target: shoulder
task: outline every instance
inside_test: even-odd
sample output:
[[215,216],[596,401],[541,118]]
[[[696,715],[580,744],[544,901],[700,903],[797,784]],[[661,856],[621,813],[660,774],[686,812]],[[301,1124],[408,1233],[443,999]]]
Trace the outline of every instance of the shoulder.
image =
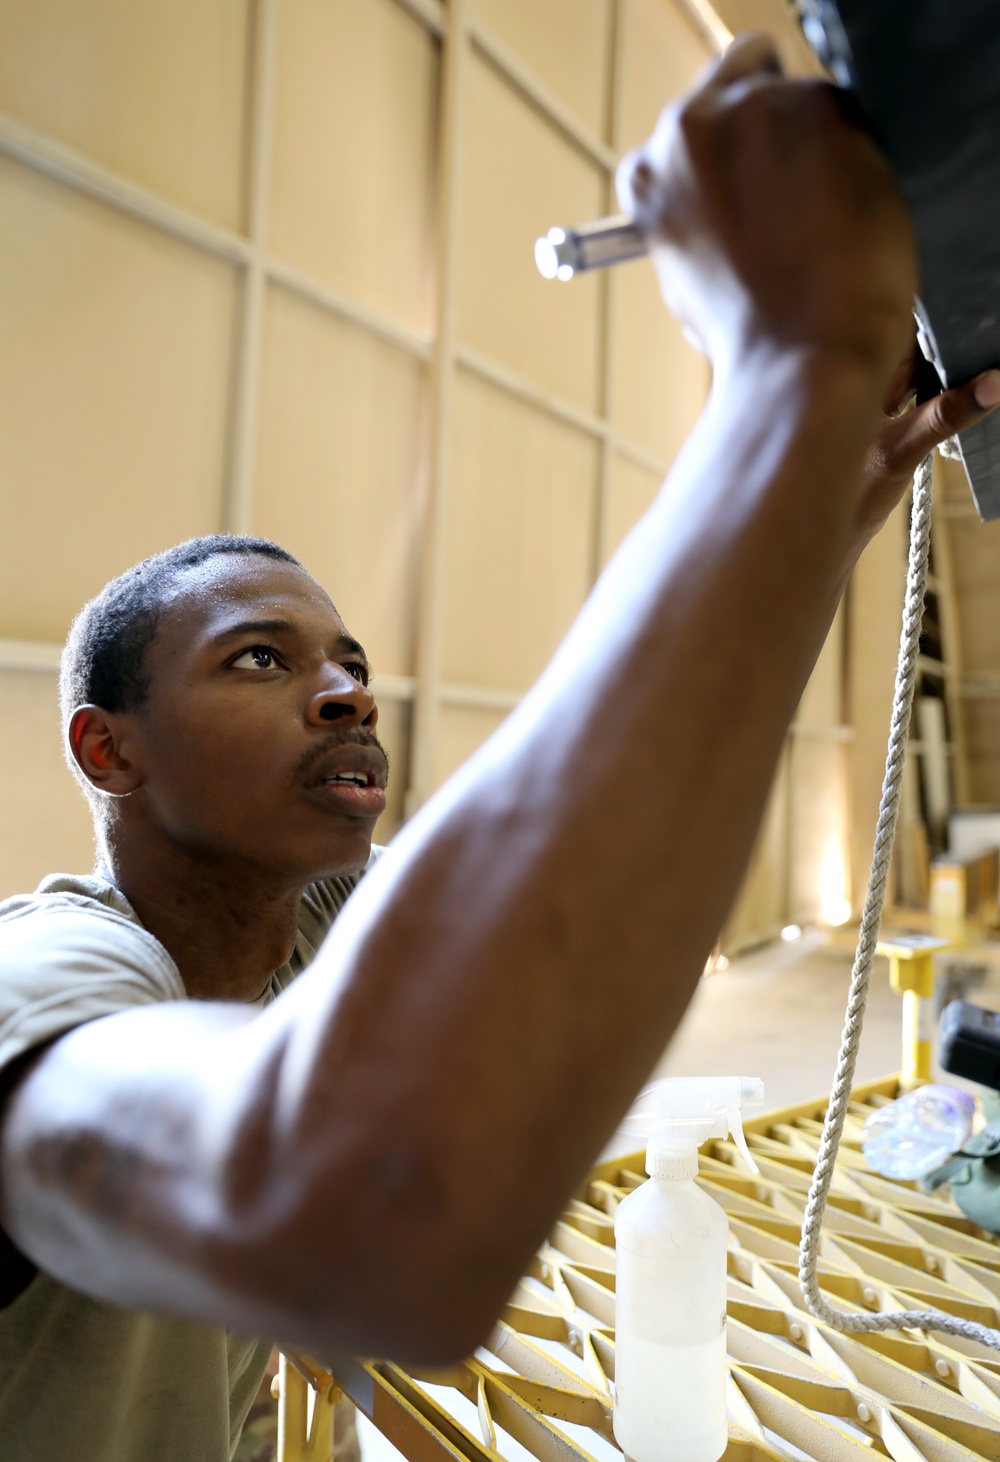
[[114,887],[94,877],[55,875],[45,880],[33,894],[16,896],[0,903],[0,1069],[33,1048],[86,1021],[135,1005],[185,998],[183,982],[169,953],[139,922],[127,901]]

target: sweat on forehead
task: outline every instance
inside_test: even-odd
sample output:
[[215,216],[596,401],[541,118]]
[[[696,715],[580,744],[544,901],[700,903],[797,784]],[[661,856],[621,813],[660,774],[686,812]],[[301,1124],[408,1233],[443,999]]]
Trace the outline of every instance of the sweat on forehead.
[[337,612],[327,591],[298,563],[272,560],[257,554],[217,556],[179,572],[165,589],[160,615],[167,617],[178,611],[190,610],[198,617],[211,617],[229,607],[252,605],[263,607],[290,594],[322,605]]
[[306,573],[294,555],[269,540],[243,535],[217,534],[193,539],[141,561],[107,584],[79,613],[71,628],[62,657],[60,675],[60,704],[64,725],[76,706],[93,703],[109,711],[130,711],[144,704],[149,688],[144,659],[164,611],[171,602],[180,582],[195,572],[204,572],[206,588],[211,581],[212,566],[229,560],[247,575],[255,562],[287,565]]

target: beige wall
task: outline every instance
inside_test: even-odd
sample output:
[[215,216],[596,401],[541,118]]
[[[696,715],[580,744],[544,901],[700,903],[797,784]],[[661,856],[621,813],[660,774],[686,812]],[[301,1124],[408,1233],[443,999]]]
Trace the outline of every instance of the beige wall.
[[[659,304],[649,269],[557,289],[537,278],[530,245],[547,225],[603,212],[616,150],[641,138],[669,91],[683,88],[711,53],[708,43],[673,0],[481,0],[451,9],[385,0],[97,0],[0,0],[0,314],[0,478],[3,496],[0,572],[0,812],[8,835],[0,852],[0,894],[30,885],[48,868],[87,866],[91,857],[87,812],[62,763],[55,709],[55,652],[80,604],[134,560],[191,535],[229,527],[272,535],[300,555],[324,583],[372,655],[395,782],[381,837],[398,825],[408,787],[418,802],[481,742],[534,679],[584,599],[599,563],[641,512],[698,412],[708,376]],[[447,25],[456,31],[454,85],[446,79]],[[424,751],[413,748],[415,696]]]
[[[614,160],[649,130],[664,100],[685,88],[712,54],[712,39],[682,0],[396,0],[32,0],[0,0],[0,315],[0,478],[3,495],[0,578],[0,816],[9,832],[0,852],[0,894],[32,884],[48,867],[85,867],[91,855],[86,810],[61,762],[54,703],[54,652],[79,604],[135,559],[191,535],[227,527],[273,535],[306,560],[370,650],[395,770],[382,838],[445,777],[493,731],[542,668],[608,556],[641,515],[702,407],[709,375],[662,307],[646,263],[557,287],[537,277],[530,247],[539,231],[609,210]],[[846,641],[841,615],[799,710],[729,940],[747,942],[850,897],[851,733],[845,714]]]
[[[949,708],[952,723],[960,712],[960,722],[950,728],[964,762],[957,779],[965,782],[964,799],[970,805],[1000,807],[1000,522],[981,523],[976,515],[962,466],[954,460],[936,463],[934,565],[952,583],[954,627],[951,646],[945,635],[945,650],[952,662],[957,693]],[[941,606],[946,616],[947,602]]]

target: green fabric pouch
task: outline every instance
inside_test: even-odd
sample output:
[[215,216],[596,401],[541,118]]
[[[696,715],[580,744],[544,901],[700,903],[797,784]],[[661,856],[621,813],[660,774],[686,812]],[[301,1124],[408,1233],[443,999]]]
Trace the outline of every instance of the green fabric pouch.
[[1000,1117],[969,1139],[962,1151],[919,1181],[921,1189],[929,1194],[945,1182],[950,1182],[952,1196],[964,1213],[977,1225],[994,1233],[1000,1233]]

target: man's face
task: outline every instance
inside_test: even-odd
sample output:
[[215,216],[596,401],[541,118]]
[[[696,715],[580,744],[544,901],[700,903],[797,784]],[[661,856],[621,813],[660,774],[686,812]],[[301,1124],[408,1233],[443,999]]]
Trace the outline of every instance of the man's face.
[[364,650],[349,635],[328,596],[310,576],[294,565],[258,555],[221,555],[184,574],[145,657],[151,692],[145,704],[126,719],[143,782],[136,795],[149,831],[205,862],[248,864],[294,883],[355,871],[367,862],[375,822],[384,808],[388,761],[374,733],[377,717]]

